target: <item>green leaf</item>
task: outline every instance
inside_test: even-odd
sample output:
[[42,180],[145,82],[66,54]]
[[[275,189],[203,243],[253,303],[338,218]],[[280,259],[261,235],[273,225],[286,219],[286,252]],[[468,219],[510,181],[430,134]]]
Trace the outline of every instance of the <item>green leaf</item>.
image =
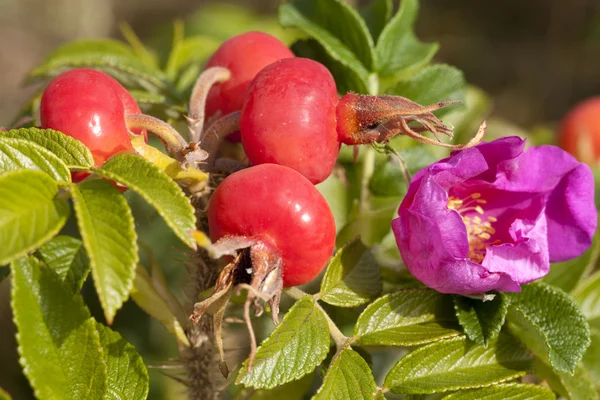
[[339,249],[329,264],[321,284],[320,299],[329,304],[341,307],[354,307],[368,302],[381,292],[382,284],[378,267],[372,254],[362,242],[357,238]]
[[424,44],[417,39],[413,32],[414,22],[418,13],[418,9],[419,5],[418,0],[402,0],[399,11],[385,27],[379,38],[376,46],[377,64],[377,71],[381,77],[385,77],[394,81],[400,76],[410,71],[421,67],[429,62],[437,51],[439,47],[437,43]]
[[65,223],[69,215],[69,207],[66,201],[55,197],[58,192],[57,183],[48,175],[40,171],[24,170],[19,170],[0,175],[0,244],[0,265],[6,264],[34,250],[57,234]]
[[488,341],[496,337],[503,326],[508,309],[508,299],[503,293],[497,293],[492,301],[483,301],[460,296],[453,296],[454,306],[459,323],[463,328],[466,335],[470,340],[482,345],[487,346]]
[[117,311],[128,297],[135,277],[135,269],[138,259],[136,236],[133,218],[129,207],[125,199],[111,183],[104,180],[85,181],[78,186],[72,184],[71,191],[79,228],[89,259],[94,282],[107,322],[111,323]]
[[106,398],[110,400],[119,400],[123,399],[132,400],[144,400],[148,397],[149,383],[149,379],[147,370],[142,358],[134,346],[125,340],[120,334],[97,322],[96,327],[99,334],[100,342],[107,368],[108,382],[109,389]]
[[247,371],[247,360],[243,365],[236,380],[236,384],[243,384],[249,387],[269,389],[300,378],[314,370],[325,358],[329,350],[329,327],[325,316],[320,308],[316,306],[313,296],[305,296],[296,302],[270,336],[262,342],[256,353],[251,371]]
[[366,24],[372,37],[374,42],[377,42],[379,36],[392,16],[393,6],[392,0],[371,0],[369,4],[359,10],[359,12]]
[[[329,57],[343,66],[351,70],[355,73],[366,88],[369,77],[369,70],[373,61],[372,44],[364,45],[363,41],[368,43],[371,39],[364,23],[349,6],[341,0],[315,2],[301,0],[291,3],[283,3],[279,8],[279,19],[282,26],[287,27],[296,27],[306,33],[317,41]],[[353,46],[362,49],[357,54],[354,50]],[[336,15],[336,18],[331,18],[331,15]],[[336,78],[336,83],[341,81]]]
[[169,57],[165,71],[170,80],[174,81],[183,68],[193,64],[201,65],[203,61],[212,55],[216,51],[220,44],[220,42],[211,37],[198,35],[186,38],[175,44]]
[[[437,64],[424,68],[407,80],[400,81],[393,87],[387,90],[388,94],[396,95],[408,98],[413,101],[422,105],[429,105],[444,100],[464,100],[466,89],[466,83],[463,72],[454,67],[443,64]],[[452,108],[445,108],[435,113],[439,116],[452,110]]]
[[71,288],[74,293],[80,290],[89,272],[89,261],[81,240],[67,236],[57,236],[40,247],[35,255],[55,272],[67,286]]
[[529,384],[508,383],[506,384],[500,384],[485,388],[457,392],[444,397],[443,400],[555,400],[556,397],[552,391],[542,386]]
[[598,260],[600,253],[600,240],[598,240],[598,235],[600,231],[597,231],[593,238],[592,245],[584,254],[577,258],[564,262],[551,264],[551,268],[549,274],[544,277],[543,281],[549,284],[557,287],[568,293],[572,292],[583,278],[591,271]]
[[15,130],[10,130],[6,132],[0,132],[0,137],[12,138],[25,140],[33,142],[47,149],[59,158],[69,169],[86,169],[94,165],[94,159],[89,149],[79,141],[58,131],[48,129],[26,128]]
[[[351,64],[358,62],[361,66],[354,68],[357,72],[361,70],[373,70],[375,65],[374,45],[366,24],[355,9],[342,0],[317,1],[311,0],[294,0],[289,3],[282,4],[279,9],[279,19],[282,26],[287,27],[296,27],[320,42],[334,59]],[[335,18],[330,17],[335,14]]]
[[375,394],[377,387],[370,368],[364,359],[356,352],[350,349],[345,349],[337,355],[328,369],[321,387],[312,399],[317,400],[340,399],[351,399],[360,400],[375,399]]
[[155,165],[141,157],[131,154],[122,154],[110,158],[99,168],[93,169],[97,174],[120,183],[126,186],[140,195],[152,206],[153,206],[177,236],[191,248],[195,248],[195,242],[191,236],[191,232],[195,230],[196,224],[195,211],[188,198],[177,184]]
[[347,65],[333,58],[328,54],[326,49],[317,41],[313,39],[296,41],[291,48],[295,55],[299,57],[309,58],[319,62],[328,68],[335,80],[337,90],[340,96],[350,91],[360,93],[369,93],[369,77],[356,71]]
[[582,314],[589,320],[600,322],[600,271],[598,271],[587,279],[573,291],[573,296],[576,302],[580,305]]
[[264,389],[260,389],[256,390],[249,388],[242,389],[233,399],[236,400],[272,400],[276,399],[295,400],[302,400],[306,397],[304,395],[310,390],[314,378],[314,374],[309,374],[298,380],[293,381],[283,385],[278,386],[270,390]]
[[11,266],[13,278],[12,285],[12,305],[15,323],[18,329],[17,339],[19,344],[20,362],[37,398],[48,400],[103,399],[107,391],[107,372],[95,323],[79,295],[66,287],[56,273],[33,257],[17,259]]
[[535,375],[546,381],[552,389],[568,400],[598,399],[598,395],[586,371],[580,365],[575,369],[574,374],[563,372],[558,372],[545,362],[536,358],[535,363]]
[[109,39],[84,39],[64,45],[54,51],[37,67],[31,72],[29,81],[35,81],[41,78],[53,77],[69,69],[84,67],[97,69],[108,73],[128,87],[133,86],[143,88],[147,90],[154,91],[167,88],[166,77],[161,71],[146,64],[135,55],[130,47],[120,42]]
[[146,270],[139,266],[136,268],[136,274],[132,290],[130,294],[132,298],[138,306],[151,316],[158,320],[168,331],[177,337],[179,341],[189,346],[189,342],[187,338],[184,330],[170,309],[168,305],[154,287],[150,278]]
[[450,297],[428,289],[407,289],[381,297],[368,306],[359,317],[355,326],[355,335],[358,339],[357,344],[364,345],[410,346],[432,342],[459,335],[459,327],[453,312]]
[[589,347],[583,357],[583,363],[585,367],[589,373],[591,378],[596,386],[600,387],[600,330],[592,329],[591,334],[591,343]]
[[35,170],[45,172],[57,181],[70,182],[71,175],[67,167],[61,160],[48,150],[38,145],[25,140],[10,138],[0,137],[0,171],[1,173],[23,169]]
[[336,230],[339,231],[347,221],[349,208],[349,203],[346,186],[339,177],[332,173],[326,180],[316,185],[317,190],[321,193],[326,200],[333,214],[336,227]]
[[417,349],[405,356],[394,366],[385,379],[385,385],[394,393],[417,394],[428,394],[456,390],[482,387],[514,379],[524,375],[531,369],[532,358],[526,348],[509,335],[502,333],[486,347],[472,343],[462,336],[431,344]]
[[575,302],[565,293],[559,289],[539,282],[523,286],[522,292],[509,294],[510,303],[508,315],[509,321],[519,327],[523,336],[519,336],[529,347],[532,341],[544,347],[544,352],[548,355],[551,365],[558,371],[572,373],[582,357],[590,342],[590,332],[588,324]]
[[9,393],[6,392],[6,391],[1,388],[0,389],[0,400],[12,400],[12,398]]

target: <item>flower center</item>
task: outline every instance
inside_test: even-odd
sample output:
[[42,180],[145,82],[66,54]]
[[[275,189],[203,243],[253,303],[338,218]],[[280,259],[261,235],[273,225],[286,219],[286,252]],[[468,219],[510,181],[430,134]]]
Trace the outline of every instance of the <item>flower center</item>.
[[460,215],[466,227],[469,243],[469,252],[468,257],[473,261],[477,263],[481,263],[485,257],[486,249],[489,245],[500,244],[500,239],[490,243],[491,236],[496,232],[491,223],[498,221],[495,217],[488,216],[484,217],[484,210],[481,206],[487,204],[486,200],[482,199],[480,193],[474,193],[462,199],[452,196],[448,198],[448,208],[457,211]]

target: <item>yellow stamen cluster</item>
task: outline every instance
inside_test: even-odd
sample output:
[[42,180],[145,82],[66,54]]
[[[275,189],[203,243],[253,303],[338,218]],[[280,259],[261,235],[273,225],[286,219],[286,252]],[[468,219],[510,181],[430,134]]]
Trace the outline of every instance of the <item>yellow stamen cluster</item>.
[[[477,263],[481,263],[485,256],[487,246],[494,244],[500,244],[499,239],[490,244],[491,236],[496,232],[491,223],[498,221],[495,217],[488,216],[483,220],[484,211],[481,205],[485,205],[487,201],[481,198],[481,193],[473,193],[469,196],[462,199],[452,196],[449,197],[448,204],[448,208],[455,210],[460,214],[467,230],[469,245],[469,252],[468,257],[473,261]],[[474,211],[478,215],[472,216]]]

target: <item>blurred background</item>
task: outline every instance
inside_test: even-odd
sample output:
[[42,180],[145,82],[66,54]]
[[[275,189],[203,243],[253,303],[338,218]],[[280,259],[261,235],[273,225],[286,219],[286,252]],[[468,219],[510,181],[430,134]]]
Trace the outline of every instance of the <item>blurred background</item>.
[[[492,118],[500,122],[505,129],[528,132],[542,126],[550,135],[563,114],[576,103],[588,97],[600,94],[600,0],[506,0],[501,2],[422,0],[416,28],[418,38],[441,43],[436,61],[454,65],[463,70],[469,83],[482,89],[490,99],[487,106]],[[172,21],[177,18],[185,20],[187,34],[206,34],[221,40],[245,30],[266,30],[285,39],[294,37],[278,28],[275,16],[278,0],[261,0],[212,3],[200,0],[0,0],[0,127],[9,125],[24,103],[38,91],[40,87],[24,87],[22,83],[29,71],[57,46],[84,37],[120,37],[119,22],[127,22],[144,42],[154,45],[159,54],[172,30]],[[117,316],[114,327],[139,349],[148,365],[165,365],[178,354],[175,343],[163,327],[147,317],[130,301]],[[174,287],[184,277],[183,250],[152,210],[143,201],[129,193],[142,241],[151,247]],[[31,399],[31,391],[19,368],[9,302],[9,279],[0,283],[0,385],[17,399]],[[151,399],[183,399],[184,388],[172,379],[168,379],[156,368],[151,368]],[[97,318],[103,320],[89,282],[84,290],[88,304]],[[248,349],[238,346],[236,350],[243,356]]]

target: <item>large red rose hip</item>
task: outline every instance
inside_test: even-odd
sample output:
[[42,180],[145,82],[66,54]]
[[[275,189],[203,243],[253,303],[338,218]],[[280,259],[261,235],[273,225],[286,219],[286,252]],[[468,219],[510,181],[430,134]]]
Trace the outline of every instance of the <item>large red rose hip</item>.
[[211,116],[218,111],[223,115],[238,111],[242,108],[245,92],[250,82],[258,72],[268,65],[280,59],[295,57],[288,47],[277,38],[262,32],[248,32],[231,38],[223,43],[207,62],[206,69],[218,66],[228,68],[231,73],[231,78],[225,82],[213,86],[208,95],[206,106],[206,115]]
[[248,88],[241,113],[240,128],[244,150],[252,164],[274,163],[295,169],[315,184],[323,181],[329,176],[336,162],[340,146],[336,129],[336,108],[338,97],[335,82],[330,72],[320,63],[305,58],[291,58],[278,61],[266,67],[258,73]]
[[264,164],[239,171],[227,177],[218,187],[211,198],[208,210],[209,227],[212,240],[217,241],[223,237],[236,236],[260,241],[280,256],[283,264],[283,285],[289,287],[303,284],[312,280],[323,270],[331,256],[334,247],[336,230],[333,216],[326,201],[314,186],[305,178],[297,172],[289,168],[273,164]]
[[[50,82],[42,95],[40,109],[42,127],[60,131],[80,141],[90,149],[96,165],[100,166],[111,156],[119,152],[133,149],[124,116],[128,114],[141,114],[139,106],[127,91],[114,79],[105,73],[90,69],[81,68],[70,70],[59,75]],[[87,174],[74,175],[74,181],[82,180]],[[141,130],[134,133],[146,133]]]

